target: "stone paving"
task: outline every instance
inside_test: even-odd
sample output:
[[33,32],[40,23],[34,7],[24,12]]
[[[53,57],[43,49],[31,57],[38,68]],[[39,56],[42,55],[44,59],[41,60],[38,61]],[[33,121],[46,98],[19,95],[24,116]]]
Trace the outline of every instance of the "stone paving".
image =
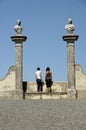
[[55,100],[51,99],[53,100],[0,100],[0,130],[86,130],[86,100],[71,100],[66,99],[62,100]]

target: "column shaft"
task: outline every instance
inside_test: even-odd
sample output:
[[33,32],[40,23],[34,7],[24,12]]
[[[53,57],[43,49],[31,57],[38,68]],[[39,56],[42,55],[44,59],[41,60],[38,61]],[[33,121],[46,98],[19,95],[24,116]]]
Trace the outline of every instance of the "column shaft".
[[16,52],[16,88],[17,90],[21,90],[22,88],[23,75],[23,71],[22,73],[23,70],[23,66],[22,59],[23,52],[21,51],[23,51],[23,47],[22,43],[17,43],[15,44]]
[[68,65],[67,69],[68,73],[67,71],[68,77],[68,89],[75,89],[75,66],[74,68],[75,64],[75,55],[74,48],[75,50],[74,43],[67,43],[67,67]]

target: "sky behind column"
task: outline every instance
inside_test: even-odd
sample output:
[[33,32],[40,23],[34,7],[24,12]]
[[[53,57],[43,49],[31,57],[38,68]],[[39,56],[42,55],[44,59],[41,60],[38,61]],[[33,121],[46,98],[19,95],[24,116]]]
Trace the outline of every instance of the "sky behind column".
[[75,42],[75,62],[76,64],[80,64],[82,67],[84,72],[86,73],[86,62],[85,58],[86,52],[86,15],[85,17],[86,9],[86,0],[0,0],[0,62],[1,60],[0,67],[0,79],[4,78],[6,75],[10,66],[15,65],[15,43],[12,42],[10,37],[14,35],[15,35],[14,26],[15,25],[17,20],[20,19],[22,23],[23,29],[23,35],[27,36],[27,41],[23,43],[23,80],[28,81],[35,81],[35,72],[37,67],[40,67],[42,72],[43,78],[44,79],[45,70],[48,65],[51,69],[53,74],[53,80],[56,81],[66,81],[67,79],[67,46],[66,42],[63,41],[62,36],[67,34],[67,32],[64,28],[68,21],[68,18],[72,18],[75,29],[74,33],[79,36],[79,38],[77,42]]

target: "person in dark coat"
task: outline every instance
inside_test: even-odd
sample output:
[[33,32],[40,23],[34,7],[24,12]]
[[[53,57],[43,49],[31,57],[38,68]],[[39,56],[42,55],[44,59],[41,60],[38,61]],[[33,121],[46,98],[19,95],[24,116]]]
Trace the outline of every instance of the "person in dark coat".
[[49,67],[46,68],[45,76],[45,80],[48,93],[49,92],[53,91],[51,90],[52,82],[52,72],[51,72]]

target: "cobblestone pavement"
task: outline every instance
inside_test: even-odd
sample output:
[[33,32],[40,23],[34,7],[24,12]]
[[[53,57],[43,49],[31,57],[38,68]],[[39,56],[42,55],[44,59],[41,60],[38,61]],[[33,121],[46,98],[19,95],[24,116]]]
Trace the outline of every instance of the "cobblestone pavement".
[[0,130],[86,130],[86,100],[69,100],[65,99],[67,100],[0,100]]

